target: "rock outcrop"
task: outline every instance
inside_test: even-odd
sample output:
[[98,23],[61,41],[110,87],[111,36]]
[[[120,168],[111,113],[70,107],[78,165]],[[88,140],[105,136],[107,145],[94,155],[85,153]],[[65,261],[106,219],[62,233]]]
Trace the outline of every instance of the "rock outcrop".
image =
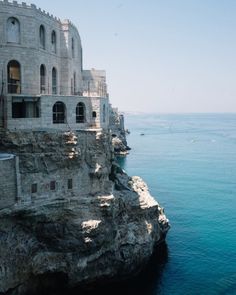
[[[108,133],[86,131],[71,133],[28,132],[22,133],[5,133],[1,135],[0,149],[15,154],[19,157],[19,170],[21,182],[21,196],[14,205],[0,210],[0,293],[15,294],[32,294],[41,290],[61,286],[70,288],[80,285],[89,285],[95,282],[107,282],[114,280],[124,279],[138,272],[149,259],[155,247],[164,239],[169,227],[168,221],[164,215],[163,210],[150,194],[146,185],[139,177],[128,177],[118,165],[114,163],[111,148],[111,139]],[[48,191],[47,183],[52,175],[57,181],[57,191],[53,192]],[[32,194],[26,186],[38,179],[40,185],[37,194]],[[73,177],[73,190],[66,190],[63,180],[68,177]]]
[[115,155],[127,155],[130,148],[127,143],[126,137],[126,133],[127,133],[124,126],[124,118],[123,114],[119,113],[117,109],[116,108],[112,108],[110,112],[110,116],[109,123],[112,136],[112,143],[114,150]]

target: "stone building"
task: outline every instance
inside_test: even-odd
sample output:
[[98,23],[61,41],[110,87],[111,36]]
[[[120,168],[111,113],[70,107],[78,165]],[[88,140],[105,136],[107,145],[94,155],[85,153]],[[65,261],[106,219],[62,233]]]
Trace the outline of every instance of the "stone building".
[[0,185],[0,210],[3,208],[8,207],[12,205],[16,202],[17,198],[17,189],[19,188],[18,181],[19,171],[18,158],[13,155],[9,154],[0,154],[0,180],[1,178]]
[[0,122],[0,126],[10,130],[21,129],[45,130],[50,129],[71,130],[108,128],[109,114],[109,106],[105,71],[91,70],[83,70],[82,51],[81,40],[77,29],[69,20],[61,21],[32,4],[30,6],[25,3],[20,4],[15,1],[11,2],[5,0],[0,2]]
[[[9,207],[16,203],[29,202],[42,198],[55,198],[77,196],[85,194],[92,194],[110,187],[107,171],[111,157],[109,148],[104,147],[109,140],[109,116],[110,108],[107,90],[105,71],[92,69],[88,70],[83,70],[82,50],[81,41],[77,28],[68,20],[62,21],[31,4],[4,1],[0,1],[0,209]],[[101,154],[105,150],[107,155]]]

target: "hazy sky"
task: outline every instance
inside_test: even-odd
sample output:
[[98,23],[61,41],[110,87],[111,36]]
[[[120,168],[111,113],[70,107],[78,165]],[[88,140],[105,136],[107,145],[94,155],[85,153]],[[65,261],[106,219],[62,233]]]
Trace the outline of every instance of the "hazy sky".
[[84,68],[106,69],[111,103],[122,111],[167,112],[236,112],[236,0],[130,0],[69,0],[65,1],[47,0],[34,0],[26,3],[33,3],[50,13],[63,19],[68,18],[78,27],[82,42],[84,57]]

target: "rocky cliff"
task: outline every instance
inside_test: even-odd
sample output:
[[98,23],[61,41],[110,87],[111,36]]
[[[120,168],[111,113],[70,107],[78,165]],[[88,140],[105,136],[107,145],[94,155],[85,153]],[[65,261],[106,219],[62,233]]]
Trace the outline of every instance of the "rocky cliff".
[[112,143],[114,150],[115,155],[127,155],[130,148],[127,143],[126,136],[126,131],[124,125],[124,118],[123,114],[119,113],[117,109],[113,107],[110,111],[109,123],[112,137]]
[[[17,155],[19,163],[20,192],[14,205],[0,210],[0,294],[32,294],[37,291],[61,285],[69,288],[80,285],[124,279],[138,272],[150,257],[154,249],[164,238],[169,228],[168,221],[165,216],[162,209],[149,193],[147,186],[139,177],[128,177],[113,160],[110,134],[105,132],[97,131],[71,132],[5,132],[1,134],[0,145],[0,150]],[[48,185],[52,179],[56,179],[56,189],[51,191]],[[66,184],[67,178],[73,179],[73,188],[67,189]],[[31,183],[37,183],[37,192],[31,192]]]

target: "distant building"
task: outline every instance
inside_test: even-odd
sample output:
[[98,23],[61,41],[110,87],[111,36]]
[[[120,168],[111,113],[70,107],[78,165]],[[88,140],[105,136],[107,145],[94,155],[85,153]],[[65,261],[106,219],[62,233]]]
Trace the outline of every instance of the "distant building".
[[86,129],[107,128],[109,123],[109,102],[107,90],[105,71],[99,70],[83,70],[83,62],[81,40],[77,29],[69,20],[61,21],[32,4],[29,6],[25,3],[19,4],[15,1],[11,2],[5,0],[0,2],[0,127],[12,130],[18,129],[23,130],[31,129],[36,130],[58,129],[65,130],[71,129],[75,130]]

